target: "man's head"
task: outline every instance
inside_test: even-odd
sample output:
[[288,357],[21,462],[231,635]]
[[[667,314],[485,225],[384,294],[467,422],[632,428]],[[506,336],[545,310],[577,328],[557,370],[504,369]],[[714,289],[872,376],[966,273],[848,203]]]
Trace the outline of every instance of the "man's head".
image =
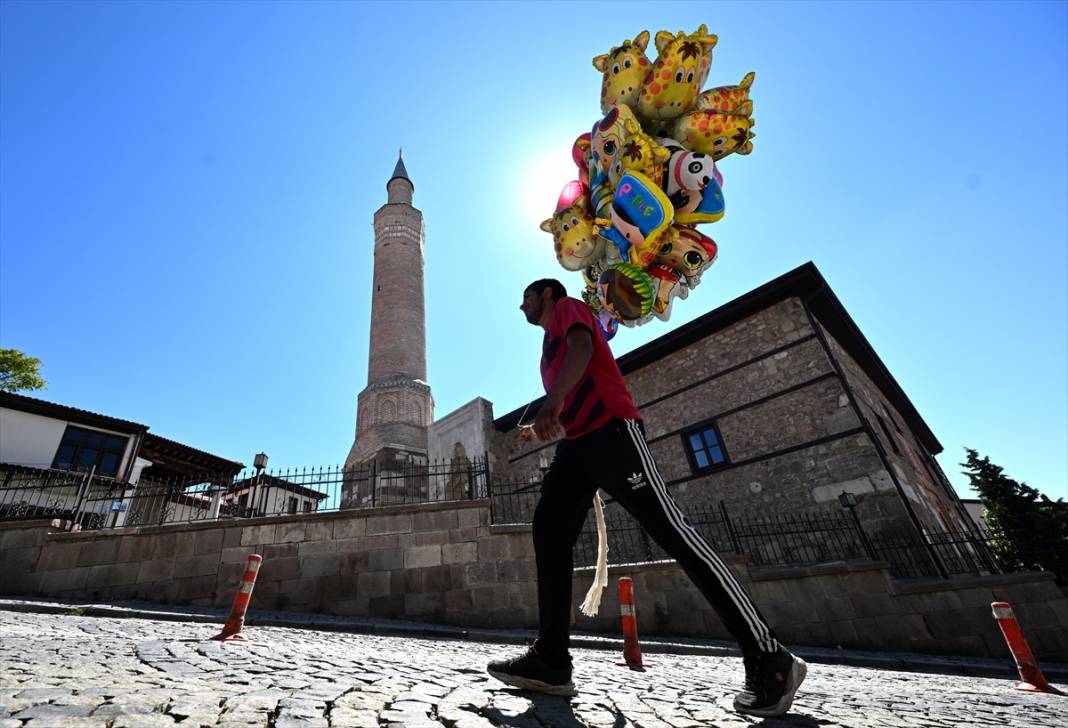
[[546,312],[551,312],[553,304],[567,295],[564,287],[558,280],[546,278],[534,281],[524,290],[523,301],[520,307],[529,323],[536,325],[544,325],[542,319]]

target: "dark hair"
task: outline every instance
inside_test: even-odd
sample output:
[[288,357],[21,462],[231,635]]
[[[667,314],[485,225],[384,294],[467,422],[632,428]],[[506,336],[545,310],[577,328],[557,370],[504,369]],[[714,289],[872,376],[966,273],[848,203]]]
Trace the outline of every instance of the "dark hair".
[[552,291],[552,300],[555,302],[566,296],[567,292],[562,283],[555,279],[546,278],[537,280],[532,283],[524,290],[524,294],[530,290],[540,297],[545,288],[550,288]]

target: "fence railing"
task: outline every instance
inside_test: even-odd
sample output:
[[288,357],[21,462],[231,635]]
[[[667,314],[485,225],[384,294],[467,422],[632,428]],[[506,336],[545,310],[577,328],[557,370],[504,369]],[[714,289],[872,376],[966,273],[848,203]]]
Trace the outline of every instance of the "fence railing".
[[[724,505],[717,508],[691,506],[683,509],[688,522],[716,551],[748,554],[750,564],[757,566],[797,565],[866,558],[866,553],[851,521],[834,513],[802,514],[768,518],[736,517],[730,515]],[[609,564],[629,563],[672,558],[645,531],[632,516],[610,504],[605,515]],[[596,529],[592,516],[587,522],[576,546],[575,565],[591,565],[595,563],[597,548]]]
[[541,474],[531,474],[530,476],[510,479],[494,478],[491,484],[490,495],[491,522],[498,525],[509,524],[528,524],[532,522],[536,506],[540,496],[541,482]]
[[357,467],[312,468],[242,473],[232,477],[209,473],[167,478],[144,476],[134,485],[82,473],[0,465],[0,519],[59,518],[68,528],[90,529],[156,525],[213,520],[326,512],[352,508],[366,508],[487,498],[488,492],[489,460],[486,456],[421,463],[404,463],[381,469],[373,463]]
[[115,483],[111,478],[93,477],[93,472],[77,472],[6,465],[0,467],[0,520],[26,520],[48,518],[58,518],[83,528],[101,528],[102,520],[97,515],[84,511],[84,503],[92,488],[109,488]]
[[[966,531],[936,531],[892,530],[869,534],[853,512],[839,511],[767,515],[731,514],[722,502],[715,508],[697,505],[681,506],[688,521],[716,550],[745,554],[753,566],[791,566],[855,560],[880,560],[889,563],[892,576],[903,579],[991,574],[1040,569],[1054,572],[1062,583],[1068,581],[1068,541],[1035,542],[1020,534],[1012,535],[976,528]],[[629,514],[609,502],[605,514],[609,564],[633,563],[671,558]],[[531,523],[541,484],[536,476],[502,483],[492,482],[491,517],[494,524]],[[575,566],[590,566],[596,563],[597,538],[594,520],[590,514],[576,544],[574,554]]]

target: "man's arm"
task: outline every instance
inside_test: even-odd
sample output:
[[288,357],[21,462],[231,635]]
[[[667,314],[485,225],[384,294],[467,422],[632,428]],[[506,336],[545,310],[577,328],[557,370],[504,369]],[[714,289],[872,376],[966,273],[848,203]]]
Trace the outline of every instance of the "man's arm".
[[560,373],[547,395],[546,400],[534,421],[534,429],[539,439],[544,441],[558,436],[560,431],[559,418],[565,397],[579,381],[585,372],[593,354],[593,343],[590,330],[581,325],[575,325],[568,331],[566,341],[567,349]]

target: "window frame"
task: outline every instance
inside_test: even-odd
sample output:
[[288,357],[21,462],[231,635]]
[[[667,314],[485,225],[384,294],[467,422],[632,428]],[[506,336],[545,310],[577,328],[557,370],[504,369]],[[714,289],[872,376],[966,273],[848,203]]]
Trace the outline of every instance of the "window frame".
[[873,408],[873,412],[888,442],[895,454],[899,457],[903,457],[903,454],[891,432],[885,420],[879,412]]
[[[730,455],[725,445],[724,438],[716,420],[713,419],[697,424],[682,432],[682,441],[692,473],[707,473],[722,469],[730,465],[731,461]],[[711,429],[715,434],[718,446],[723,456],[722,462],[716,463],[712,462],[710,450],[704,438],[704,433]],[[697,461],[696,454],[690,439],[694,435],[698,435],[706,446],[702,449],[708,456],[710,464],[704,467],[700,466]]]
[[[120,478],[120,472],[130,441],[129,435],[89,428],[67,423],[66,427],[53,457],[51,469],[75,472],[87,473],[95,467],[95,477]],[[115,456],[114,473],[105,473],[101,468],[102,461],[109,455]],[[97,455],[94,462],[84,464],[80,463],[82,452],[96,451]],[[66,448],[74,448],[71,456],[63,460],[69,464],[64,468],[60,461],[60,453]],[[87,440],[94,436],[98,436],[102,439],[99,445],[93,445]],[[121,440],[118,450],[109,446],[109,440]],[[71,441],[79,438],[81,442]]]

